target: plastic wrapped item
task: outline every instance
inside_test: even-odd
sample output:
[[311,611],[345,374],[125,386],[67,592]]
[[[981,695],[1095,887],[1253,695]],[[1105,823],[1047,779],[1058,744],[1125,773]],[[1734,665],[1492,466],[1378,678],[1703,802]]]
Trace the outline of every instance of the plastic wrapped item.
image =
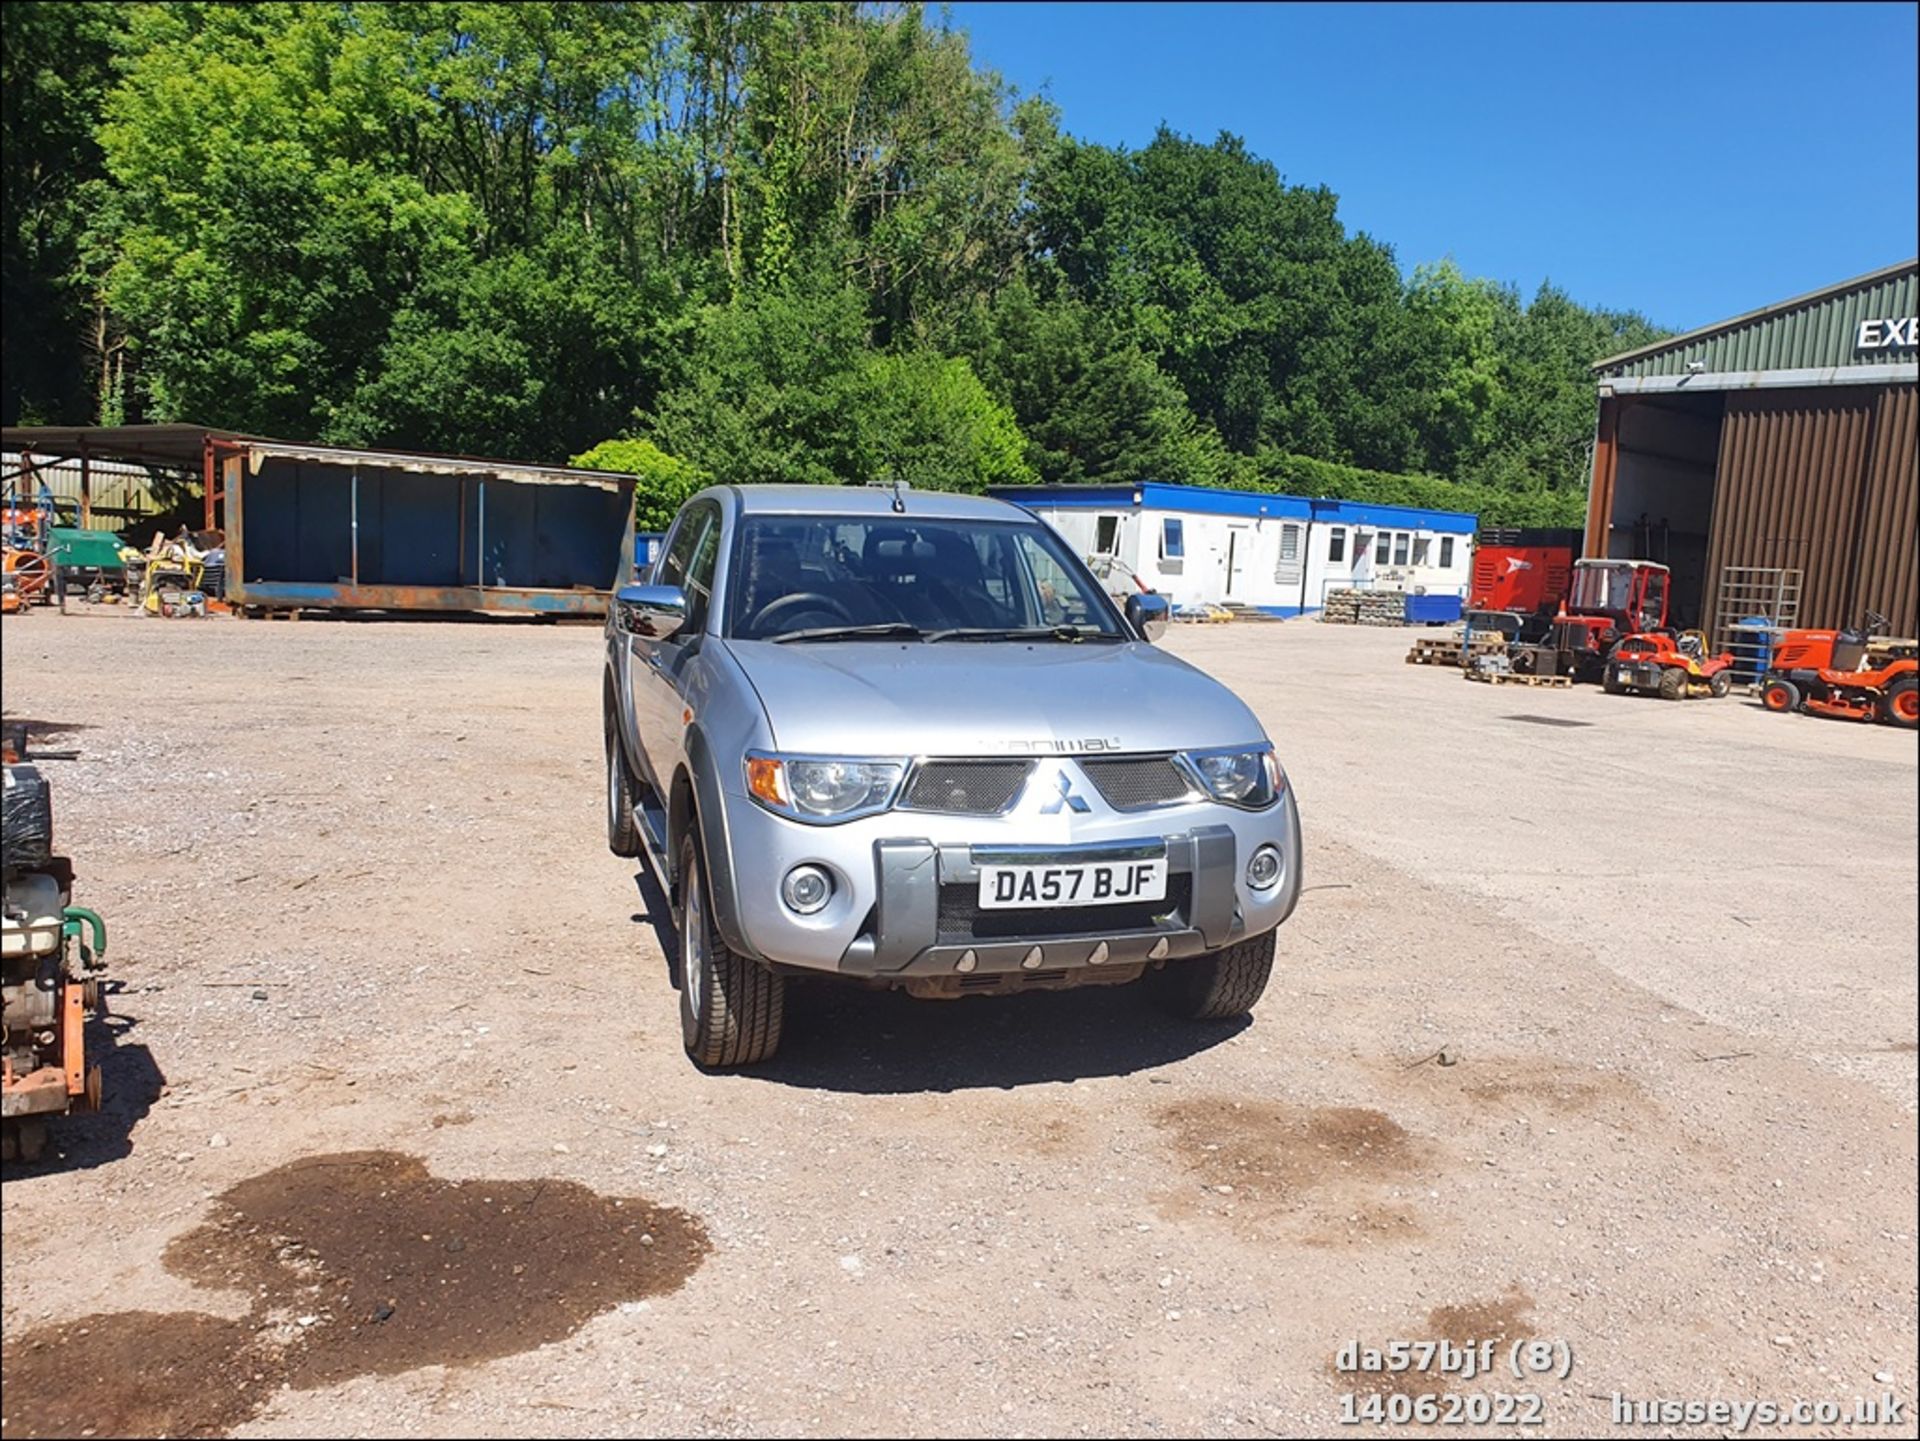
[[4,767],[4,790],[0,792],[0,860],[8,871],[42,865],[50,859],[52,848],[52,825],[50,791],[45,778],[31,765],[9,765]]

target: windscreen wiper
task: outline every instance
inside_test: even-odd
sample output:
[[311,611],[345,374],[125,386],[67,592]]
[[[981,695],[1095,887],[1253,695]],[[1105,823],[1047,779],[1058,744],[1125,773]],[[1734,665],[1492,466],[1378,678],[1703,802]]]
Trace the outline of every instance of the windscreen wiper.
[[765,638],[771,643],[778,644],[807,641],[828,641],[897,638],[933,638],[913,624],[900,622],[862,625],[808,628]]
[[1069,642],[1086,640],[1119,641],[1122,637],[1095,628],[1068,624],[1015,628],[957,627],[929,632],[924,636],[927,642],[934,643],[946,640],[995,641],[1050,640]]

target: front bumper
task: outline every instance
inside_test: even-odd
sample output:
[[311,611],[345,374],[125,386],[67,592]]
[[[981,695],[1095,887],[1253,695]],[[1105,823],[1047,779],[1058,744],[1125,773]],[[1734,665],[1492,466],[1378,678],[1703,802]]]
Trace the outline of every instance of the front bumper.
[[[1127,967],[1202,954],[1275,928],[1291,914],[1302,884],[1298,812],[1290,787],[1272,807],[1257,813],[1203,801],[1154,811],[1051,818],[941,816],[896,811],[840,826],[811,827],[771,815],[743,796],[726,796],[738,930],[752,953],[775,964],[878,979],[941,976],[1044,975],[1089,966]],[[1132,852],[1166,857],[1168,896],[1158,903],[1028,911],[979,911],[974,901],[982,862],[1119,859]],[[794,865],[820,865],[835,876],[835,897],[816,917],[796,916],[779,899],[779,882]],[[1256,891],[1245,881],[1246,862],[1263,843],[1279,848],[1282,872],[1274,886]]]

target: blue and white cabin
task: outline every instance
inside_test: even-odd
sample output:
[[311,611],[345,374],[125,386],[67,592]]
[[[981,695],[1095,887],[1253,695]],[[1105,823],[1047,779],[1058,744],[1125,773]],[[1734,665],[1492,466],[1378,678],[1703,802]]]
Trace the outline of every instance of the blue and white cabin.
[[1213,604],[1243,605],[1283,617],[1318,611],[1330,589],[1396,589],[1431,598],[1430,604],[1410,608],[1410,619],[1455,620],[1470,583],[1476,515],[1381,504],[1146,482],[1130,486],[1032,486],[995,488],[991,493],[1035,512],[1064,536],[1118,594],[1134,588],[1129,573],[1170,598],[1177,609]]

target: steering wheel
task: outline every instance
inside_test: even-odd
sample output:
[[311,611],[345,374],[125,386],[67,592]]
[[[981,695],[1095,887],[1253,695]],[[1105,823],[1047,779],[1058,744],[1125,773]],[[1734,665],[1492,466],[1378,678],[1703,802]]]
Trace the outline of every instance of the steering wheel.
[[816,592],[800,592],[777,598],[759,609],[751,619],[750,626],[757,633],[765,634],[772,626],[774,619],[792,611],[810,609],[825,611],[842,623],[849,624],[853,622],[853,615],[841,602],[830,596]]

